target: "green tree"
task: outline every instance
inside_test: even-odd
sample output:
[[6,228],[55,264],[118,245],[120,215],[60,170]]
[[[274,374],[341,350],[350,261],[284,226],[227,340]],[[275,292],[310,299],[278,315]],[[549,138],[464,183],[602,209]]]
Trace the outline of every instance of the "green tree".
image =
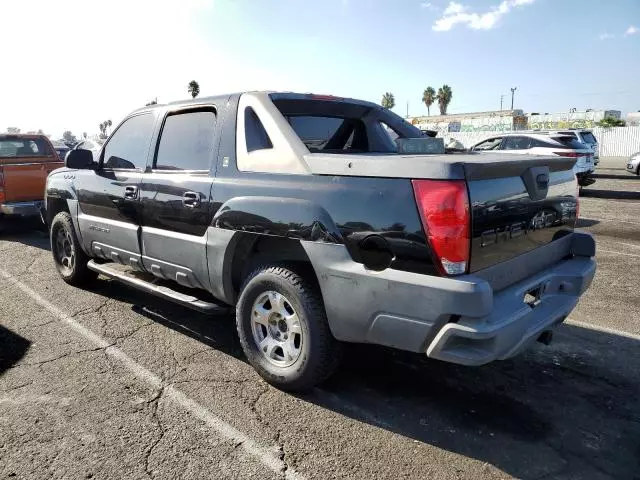
[[71,133],[73,132],[66,130],[63,134],[63,139],[65,143],[69,144],[73,144],[77,143],[77,138]]
[[[105,122],[105,126],[110,129],[112,125],[112,121],[110,119]],[[106,130],[106,128],[104,129]],[[104,132],[106,133],[106,131]]]
[[428,115],[430,115],[430,106],[435,102],[436,98],[436,92],[434,88],[430,86],[425,89],[423,93],[422,100],[425,104],[428,110]]
[[87,139],[87,132],[83,132],[82,137],[83,135],[83,139]]
[[155,105],[159,102],[157,102],[157,97],[155,98],[151,101],[145,104],[145,106],[150,106]]
[[606,128],[617,127],[623,127],[627,124],[624,120],[615,118],[616,117],[605,117],[605,118],[601,120],[596,123],[597,126]]
[[437,99],[440,112],[441,115],[446,115],[448,107],[452,99],[452,91],[450,87],[446,84],[438,89]]
[[7,133],[14,134],[19,134],[21,130],[20,128],[14,127],[7,127]]
[[200,92],[200,88],[198,83],[194,80],[192,80],[188,85],[188,91],[190,95],[194,98],[198,96]]
[[382,97],[381,104],[384,108],[391,109],[395,106],[395,99],[393,94],[389,92],[386,92]]
[[38,129],[37,134],[42,135],[44,135],[44,131],[42,129]]

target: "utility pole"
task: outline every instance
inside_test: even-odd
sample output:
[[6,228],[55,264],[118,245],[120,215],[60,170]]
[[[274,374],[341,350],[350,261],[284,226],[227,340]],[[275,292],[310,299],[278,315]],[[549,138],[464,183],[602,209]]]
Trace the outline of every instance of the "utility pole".
[[409,118],[409,101],[407,101],[406,104],[406,118]]
[[512,89],[511,87],[511,92],[512,96],[511,101],[511,110],[513,110],[514,106],[514,98],[515,92],[517,89],[517,87],[513,87]]
[[501,94],[500,99],[500,111],[504,110],[503,109],[503,100],[505,95],[503,94]]

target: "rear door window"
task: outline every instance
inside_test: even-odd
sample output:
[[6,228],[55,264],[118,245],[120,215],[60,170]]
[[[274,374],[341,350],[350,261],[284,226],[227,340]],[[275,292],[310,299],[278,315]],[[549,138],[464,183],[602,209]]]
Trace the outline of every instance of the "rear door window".
[[104,148],[103,163],[104,168],[111,169],[146,169],[147,158],[154,125],[154,116],[149,113],[145,113],[131,117],[124,121],[120,126],[112,135],[109,141]]
[[195,171],[208,171],[214,156],[214,148],[216,116],[213,110],[193,111],[174,114],[168,116],[163,127],[153,169],[164,170]]
[[502,148],[504,150],[525,150],[531,148],[531,138],[522,136],[509,136],[504,138],[504,142]]

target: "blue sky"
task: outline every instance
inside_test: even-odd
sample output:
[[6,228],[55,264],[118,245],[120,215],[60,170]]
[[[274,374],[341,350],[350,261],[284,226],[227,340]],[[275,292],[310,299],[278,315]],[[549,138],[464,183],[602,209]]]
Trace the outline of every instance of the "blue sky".
[[[22,47],[5,51],[6,65],[15,60],[22,68],[4,74],[0,87],[0,132],[10,125],[58,134],[64,129],[95,134],[99,122],[110,118],[116,123],[128,112],[156,97],[161,102],[184,98],[189,80],[199,80],[202,95],[249,89],[309,91],[361,98],[378,102],[385,90],[395,94],[397,113],[405,115],[407,100],[411,115],[427,114],[420,95],[426,86],[450,85],[453,91],[450,113],[499,109],[501,93],[505,95],[505,106],[510,105],[510,87],[516,86],[515,107],[526,111],[553,112],[577,108],[640,110],[640,0],[368,0],[182,0],[178,1],[114,0],[107,2],[23,0],[2,6],[8,17],[32,19],[29,31],[19,22],[2,25],[0,43]],[[24,62],[20,52],[39,52],[45,62]]]
[[[320,2],[281,0],[243,8],[243,2],[234,2],[224,8],[224,21],[214,38],[244,58],[252,58],[266,68],[290,73],[312,90],[365,98],[379,102],[384,90],[395,93],[398,113],[405,113],[407,100],[411,114],[427,113],[420,103],[421,93],[427,85],[440,86],[445,83],[452,87],[454,95],[449,111],[456,112],[499,109],[501,94],[505,94],[505,106],[510,103],[510,87],[516,86],[515,106],[530,111],[560,111],[572,108],[613,108],[627,110],[640,110],[640,34],[623,35],[630,26],[640,27],[640,0],[539,0],[512,8],[489,29],[474,29],[459,23],[447,31],[434,31],[433,26],[449,5],[450,1],[388,0],[332,0]],[[464,0],[459,3],[478,13],[488,13],[501,2],[494,0]],[[601,40],[604,34],[613,36]]]

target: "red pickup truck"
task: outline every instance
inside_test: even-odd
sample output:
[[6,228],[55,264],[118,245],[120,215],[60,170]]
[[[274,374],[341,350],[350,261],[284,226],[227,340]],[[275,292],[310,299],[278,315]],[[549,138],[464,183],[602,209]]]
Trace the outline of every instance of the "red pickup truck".
[[18,134],[0,134],[0,230],[2,229],[3,217],[16,215],[23,216],[36,216],[40,214],[40,210],[44,196],[44,191],[47,177],[50,172],[65,165],[59,157],[47,137],[42,135]]

